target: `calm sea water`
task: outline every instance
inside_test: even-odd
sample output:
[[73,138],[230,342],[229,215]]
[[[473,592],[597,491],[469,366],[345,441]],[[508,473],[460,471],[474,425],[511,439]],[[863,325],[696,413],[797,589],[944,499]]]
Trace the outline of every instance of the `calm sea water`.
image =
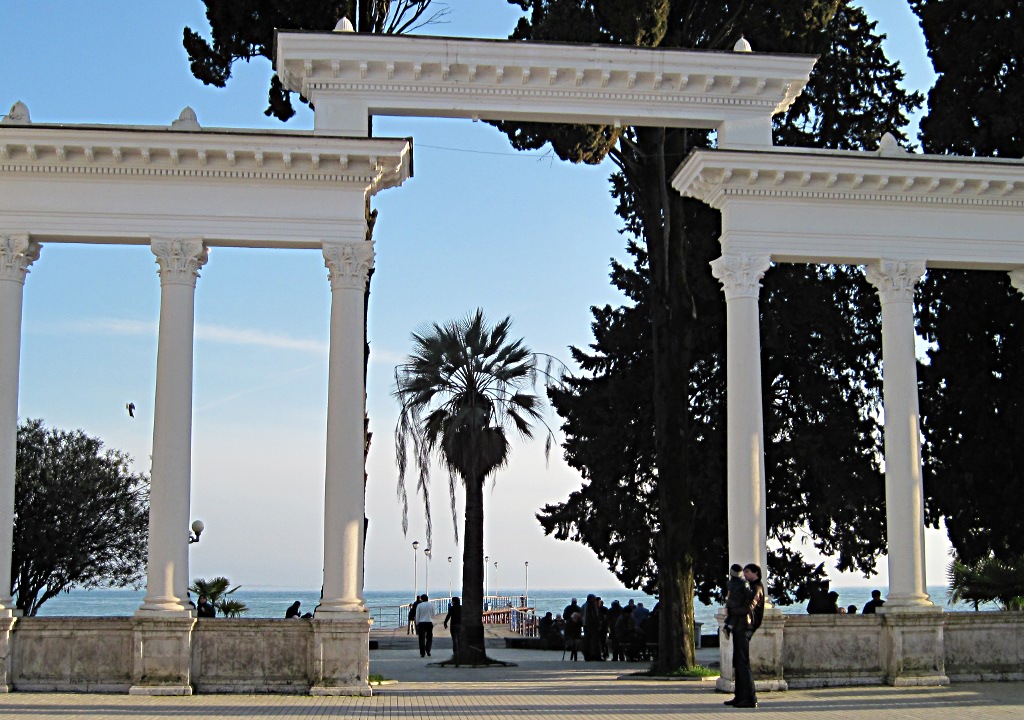
[[[131,616],[141,604],[144,594],[143,590],[107,589],[81,590],[77,589],[52,599],[43,605],[39,612],[39,616]],[[249,610],[244,617],[265,618],[283,617],[286,609],[293,601],[300,600],[302,612],[312,611],[319,599],[319,589],[267,589],[242,587],[232,597],[247,603]],[[618,590],[530,590],[530,604],[537,608],[538,615],[547,612],[560,613],[574,596],[582,603],[589,591],[600,595],[607,604],[616,599],[625,604],[631,599],[650,608],[657,600],[641,593]],[[411,593],[390,591],[366,591],[366,598],[378,627],[391,627],[403,625],[404,618],[398,608],[411,600]],[[840,595],[840,606],[856,605],[859,611],[870,598],[871,587],[833,587]],[[943,605],[952,610],[972,610],[972,606],[962,605],[954,607],[946,604],[947,588],[943,586],[929,586],[928,591],[936,604]],[[705,628],[714,626],[717,606],[697,605],[696,620],[705,623]],[[784,613],[803,613],[803,604],[781,608]],[[447,597],[447,592],[434,593],[432,597]]]

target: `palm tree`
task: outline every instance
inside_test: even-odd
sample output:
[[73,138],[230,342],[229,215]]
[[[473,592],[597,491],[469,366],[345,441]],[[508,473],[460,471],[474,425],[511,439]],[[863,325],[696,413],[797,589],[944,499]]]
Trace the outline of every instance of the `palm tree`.
[[[426,512],[428,546],[431,542],[429,475],[431,461],[436,457],[448,472],[452,517],[457,528],[455,498],[456,482],[461,481],[466,491],[463,560],[463,629],[466,637],[453,661],[457,664],[481,664],[489,662],[484,650],[483,605],[483,490],[486,479],[507,462],[511,451],[507,432],[512,427],[522,437],[531,438],[533,421],[543,422],[539,411],[541,399],[527,390],[533,385],[537,373],[535,356],[520,340],[510,341],[508,336],[512,321],[507,317],[490,328],[481,309],[467,318],[440,325],[435,323],[425,332],[413,334],[414,350],[404,363],[396,368],[396,397],[402,407],[395,431],[397,462],[399,470],[398,492],[403,505],[403,530],[407,530],[408,502],[404,483],[411,455],[417,469],[417,488],[423,497]],[[553,437],[548,429],[547,449]]]
[[205,595],[210,603],[214,605],[224,617],[236,617],[248,611],[248,607],[244,602],[227,598],[242,586],[236,586],[229,590],[230,582],[226,577],[216,577],[210,580],[199,578],[194,579],[188,590],[198,596]]
[[1024,610],[1024,558],[1019,558],[1014,562],[1005,562],[990,556],[968,564],[956,559],[949,565],[947,572],[949,584],[949,599],[954,602],[964,601],[972,603],[977,611],[982,603],[997,602],[1003,610]]

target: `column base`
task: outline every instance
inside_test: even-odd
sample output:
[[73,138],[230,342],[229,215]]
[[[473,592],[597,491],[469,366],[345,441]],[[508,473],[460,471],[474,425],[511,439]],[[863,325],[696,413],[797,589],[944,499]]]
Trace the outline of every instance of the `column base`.
[[0,693],[11,692],[13,675],[12,670],[12,632],[17,620],[17,616],[12,615],[0,616]]
[[167,695],[180,695],[191,694],[191,657],[192,631],[197,619],[190,617],[168,617],[154,618],[137,615],[132,622],[133,664],[130,694]]
[[153,598],[145,598],[142,604],[135,613],[135,617],[156,619],[165,618],[186,618],[195,616],[195,612],[191,605],[182,602],[179,598],[171,596],[160,596]]
[[129,695],[142,696],[189,696],[193,695],[193,690],[191,686],[180,685],[176,686],[170,685],[134,685],[129,688]]
[[934,605],[903,607],[890,607],[888,601],[881,611],[883,626],[883,663],[886,684],[899,687],[942,686],[949,685],[949,679],[945,672],[945,654],[943,624],[944,620],[943,609]]
[[325,620],[318,610],[317,615],[312,621],[314,658],[312,683],[309,694],[317,696],[336,696],[343,695],[370,696],[372,692],[369,683],[369,632],[372,622],[367,613],[350,613],[344,618],[341,613],[329,613]]
[[315,617],[330,616],[330,618],[325,617],[322,619],[349,619],[356,620],[369,619],[369,611],[365,604],[362,600],[349,600],[335,599],[337,600],[321,601],[315,611]]

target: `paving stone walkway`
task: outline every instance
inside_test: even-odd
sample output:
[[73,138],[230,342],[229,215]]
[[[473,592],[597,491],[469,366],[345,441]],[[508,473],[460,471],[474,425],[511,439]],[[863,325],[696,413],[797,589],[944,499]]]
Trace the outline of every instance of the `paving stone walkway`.
[[[721,705],[728,696],[715,692],[711,682],[664,682],[622,678],[642,667],[618,663],[562,663],[560,653],[496,649],[489,651],[494,658],[519,663],[513,668],[460,669],[432,667],[412,647],[371,652],[371,671],[399,681],[380,688],[373,698],[324,698],[272,695],[200,695],[184,698],[154,698],[120,695],[10,693],[0,697],[0,718],[88,720],[138,718],[142,720],[163,720],[176,717],[205,718],[364,718],[490,720],[533,718],[546,720],[658,720],[683,716],[694,719],[750,715],[771,719],[874,720],[893,718],[913,720],[959,720],[1024,718],[1024,683],[957,684],[947,688],[925,689],[867,687],[761,693],[761,707],[755,710],[737,710]],[[449,655],[439,647],[434,661]]]

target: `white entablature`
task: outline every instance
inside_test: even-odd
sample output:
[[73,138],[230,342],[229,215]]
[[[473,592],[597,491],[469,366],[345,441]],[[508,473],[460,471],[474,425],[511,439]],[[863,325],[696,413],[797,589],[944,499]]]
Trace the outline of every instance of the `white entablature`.
[[367,135],[369,115],[402,115],[549,122],[716,128],[721,147],[759,147],[771,144],[771,117],[789,107],[805,86],[816,58],[807,56],[658,49],[589,45],[428,37],[365,35],[348,32],[323,33],[277,32],[274,66],[285,87],[308,98],[315,107],[316,132]]
[[5,122],[0,127],[0,225],[6,230],[29,233],[40,242],[106,242],[148,245],[151,237],[165,235],[203,237],[207,245],[318,248],[325,242],[365,240],[365,202],[368,195],[402,184],[411,174],[411,141],[400,139],[319,137],[308,133],[225,130],[198,130],[193,118],[189,124],[170,128],[127,126],[71,126]]
[[722,211],[722,254],[769,254],[774,261],[864,264],[882,258],[921,259],[931,267],[1010,269],[1024,266],[1024,161],[918,155],[888,150],[869,152],[774,148],[761,152],[695,150],[681,166],[671,183],[683,195],[697,198]]

